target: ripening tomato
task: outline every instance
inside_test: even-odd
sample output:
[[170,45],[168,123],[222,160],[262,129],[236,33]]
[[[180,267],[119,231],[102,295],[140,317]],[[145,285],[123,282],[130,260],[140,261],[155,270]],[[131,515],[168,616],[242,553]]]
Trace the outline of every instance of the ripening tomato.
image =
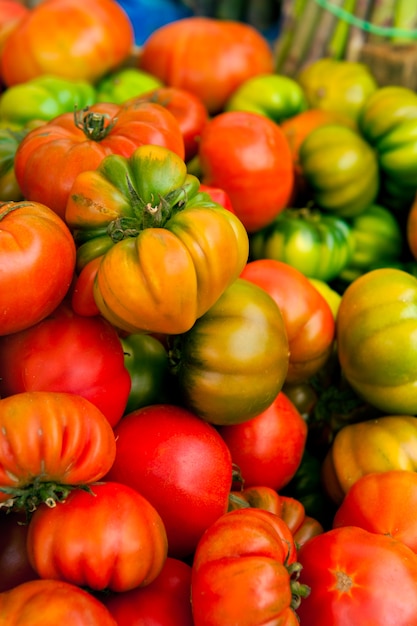
[[48,316],[63,300],[71,284],[76,263],[76,250],[74,240],[65,222],[48,207],[36,202],[21,201],[0,203],[0,290],[1,294],[0,313],[0,336],[26,329]]
[[130,54],[134,43],[133,27],[127,15],[118,3],[113,0],[45,0],[36,4],[18,24],[6,39],[1,57],[1,72],[7,86],[24,82],[42,74],[53,74],[66,78],[83,79],[93,82],[125,61]]
[[290,481],[301,463],[307,436],[307,424],[291,401],[284,393],[280,392],[271,405],[264,411],[255,417],[243,423],[223,426],[219,426],[219,432],[226,443],[231,453],[233,463],[238,466],[244,482],[245,487],[260,485],[269,486],[278,491]]
[[241,21],[223,20],[201,16],[192,16],[166,24],[154,31],[143,44],[138,60],[139,66],[157,77],[166,85],[186,89],[199,96],[206,106],[210,114],[216,114],[220,112],[235,89],[248,78],[261,74],[272,72],[274,63],[272,50],[267,41],[254,27]]
[[214,427],[183,408],[172,405],[155,404],[134,411],[124,417],[114,429],[117,448],[115,461],[107,475],[107,479],[124,483],[136,489],[150,501],[160,514],[167,530],[169,555],[175,558],[182,558],[191,555],[199,539],[207,527],[227,510],[229,493],[232,481],[232,465],[231,456],[226,444]]
[[247,111],[228,111],[215,116],[206,124],[201,133],[198,156],[202,183],[224,189],[230,197],[235,213],[250,233],[265,226],[284,209],[290,199],[293,190],[294,174],[291,152],[288,141],[279,125],[265,116]]

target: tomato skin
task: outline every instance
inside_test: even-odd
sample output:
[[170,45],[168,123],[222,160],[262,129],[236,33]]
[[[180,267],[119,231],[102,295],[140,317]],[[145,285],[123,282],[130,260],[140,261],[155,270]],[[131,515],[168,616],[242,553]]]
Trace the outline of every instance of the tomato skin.
[[243,423],[219,427],[219,431],[231,451],[232,460],[239,468],[243,478],[245,487],[260,485],[268,486],[278,491],[289,482],[297,470],[302,458],[307,436],[307,424],[293,404],[284,393],[280,392],[271,405],[264,411],[253,418]]
[[335,334],[335,321],[330,307],[325,299],[301,272],[295,268],[283,262],[272,259],[259,259],[248,263],[241,273],[241,277],[259,286],[269,293],[280,308],[285,324],[289,346],[289,365],[285,383],[298,383],[306,380],[316,373],[326,362],[332,353]]
[[229,196],[226,191],[220,188],[216,187],[209,186],[201,183],[200,187],[200,191],[207,193],[211,197],[214,202],[216,202],[225,208],[235,214],[231,200]]
[[294,176],[291,153],[288,142],[279,125],[262,115],[245,111],[227,111],[216,116],[207,123],[201,134],[198,156],[202,174],[201,179],[203,184],[223,188],[230,197],[235,212],[246,228],[248,232],[253,232],[265,226],[285,208],[293,192]]
[[124,483],[136,489],[150,501],[162,517],[167,532],[169,556],[181,558],[191,555],[201,535],[208,526],[227,510],[229,493],[232,480],[232,465],[230,453],[224,441],[213,427],[183,408],[166,404],[158,404],[138,409],[125,416],[114,429],[117,441],[117,450],[115,460],[106,478]]
[[118,626],[135,626],[140,619],[142,625],[169,626],[194,626],[190,599],[191,581],[191,566],[180,560],[168,556],[160,573],[149,585],[116,594],[106,595],[102,600],[105,605],[117,622]]
[[0,338],[0,395],[4,397],[27,391],[53,391],[73,393],[84,397],[100,409],[111,425],[115,426],[124,413],[131,388],[130,374],[125,366],[123,350],[117,332],[107,321],[99,316],[88,318],[75,314],[66,303],[60,305],[51,315],[28,329]]
[[256,285],[241,279],[237,279],[223,293],[206,314],[199,318],[187,333],[168,338],[170,367],[182,404],[201,418],[213,424],[220,425],[241,423],[254,417],[267,408],[274,400],[281,389],[288,371],[288,343],[284,323],[279,309],[271,297]]
[[23,583],[8,591],[0,594],[0,623],[16,626],[55,626],[60,623],[69,623],[73,626],[117,626],[116,622],[103,604],[90,593],[78,586],[62,581],[40,579]]
[[417,320],[416,306],[417,298],[417,280],[415,276],[402,270],[393,268],[382,268],[369,271],[357,278],[343,293],[338,312],[336,333],[339,360],[346,379],[358,395],[373,406],[387,414],[397,414],[414,415],[417,410],[416,368],[417,364],[417,353],[414,337]]
[[[60,218],[47,206],[29,201],[7,202],[0,205],[0,265],[2,269],[0,277],[1,305],[0,336],[23,330],[42,320],[48,315],[62,302],[71,284],[75,267],[76,255],[75,243],[70,231],[64,221]],[[43,280],[46,275],[49,280]]]
[[[250,25],[239,21],[223,20],[200,16],[192,16],[162,26],[152,33],[143,44],[138,63],[139,67],[158,77],[165,85],[187,89],[201,98],[211,115],[219,113],[234,90],[246,79],[252,76],[273,71],[273,53],[268,43],[256,29]],[[211,55],[205,54],[208,48]]]
[[97,102],[111,102],[121,104],[125,102],[129,99],[137,97],[142,94],[162,86],[161,81],[154,76],[135,67],[128,66],[116,69],[103,77],[97,82],[95,86],[97,93]]
[[104,482],[90,486],[90,492],[79,490],[72,491],[65,501],[54,507],[44,504],[39,506],[30,518],[27,540],[28,555],[31,565],[43,579],[63,580],[70,583],[96,590],[108,589],[121,592],[140,586],[145,586],[154,580],[161,570],[167,555],[167,539],[163,522],[154,507],[142,495],[132,488],[116,482]]
[[7,591],[26,581],[37,579],[38,576],[31,566],[28,558],[26,546],[28,528],[26,515],[14,512],[8,512],[4,509],[0,511],[0,592]]
[[133,28],[127,15],[117,3],[109,0],[63,0],[58,3],[53,0],[47,0],[33,7],[7,38],[4,44],[1,60],[1,71],[5,84],[9,86],[24,82],[42,74],[53,74],[66,78],[84,79],[92,83],[127,59],[134,44]]
[[[16,394],[0,400],[0,486],[3,491],[0,496],[0,503],[19,495],[19,489],[28,495],[29,504],[37,504],[38,498],[42,499],[42,484],[47,483],[56,483],[58,487],[90,483],[99,480],[110,469],[116,454],[116,446],[114,433],[108,421],[97,407],[86,399],[76,395],[62,392],[52,392],[34,391]],[[54,494],[47,494],[46,499],[54,498]]]
[[355,526],[349,526],[328,531],[312,538],[298,551],[298,559],[302,566],[299,580],[311,588],[311,594],[303,600],[297,612],[301,622],[314,626],[351,626],[354,622],[372,624],[376,626],[408,626],[415,623],[417,618],[417,557],[407,546],[390,537],[371,533]]
[[351,486],[337,510],[333,520],[333,527],[338,528],[344,526],[358,526],[368,531],[392,537],[408,546],[413,552],[417,552],[417,530],[416,519],[414,514],[417,502],[417,475],[413,470],[394,470],[380,471],[364,475]]
[[[129,104],[98,103],[91,106],[87,111],[79,110],[75,113],[64,113],[52,119],[40,127],[33,129],[19,144],[15,157],[15,170],[16,178],[25,198],[42,202],[63,217],[71,187],[77,175],[81,172],[97,168],[106,155],[119,154],[128,158],[138,146],[145,144],[153,144],[165,146],[183,158],[184,154],[184,140],[177,121],[169,111],[156,103],[133,102]],[[33,171],[37,171],[38,175],[34,176]]]

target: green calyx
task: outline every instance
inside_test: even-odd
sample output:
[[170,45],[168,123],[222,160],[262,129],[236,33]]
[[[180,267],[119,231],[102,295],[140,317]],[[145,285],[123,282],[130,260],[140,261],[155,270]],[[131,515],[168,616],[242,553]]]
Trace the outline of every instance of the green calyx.
[[0,503],[0,507],[6,508],[10,510],[23,511],[29,516],[39,505],[43,503],[52,508],[59,503],[63,503],[73,489],[81,489],[93,494],[89,485],[66,485],[51,481],[43,482],[36,477],[33,482],[21,488],[11,487],[0,487],[0,492],[9,495],[9,499],[4,502]]

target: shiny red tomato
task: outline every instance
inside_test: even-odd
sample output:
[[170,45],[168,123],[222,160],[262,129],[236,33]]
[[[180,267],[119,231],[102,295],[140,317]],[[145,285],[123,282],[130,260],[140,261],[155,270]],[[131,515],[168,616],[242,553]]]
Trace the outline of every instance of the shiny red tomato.
[[71,79],[82,79],[94,82],[127,59],[131,52],[134,42],[133,27],[127,15],[118,3],[112,0],[45,0],[37,2],[6,40],[1,58],[1,72],[7,85],[22,83],[42,74],[52,74]]
[[166,24],[153,32],[143,44],[138,62],[140,67],[157,77],[166,85],[187,89],[198,96],[205,104],[210,114],[216,114],[222,110],[228,99],[235,89],[248,78],[260,74],[272,72],[274,64],[273,52],[267,40],[252,26],[241,21],[223,20],[207,17],[193,16]]
[[53,391],[73,393],[85,397],[101,410],[111,425],[115,426],[122,416],[125,410],[130,391],[131,381],[129,373],[125,366],[123,349],[117,332],[111,324],[99,316],[88,318],[74,313],[67,304],[62,303],[51,315],[28,329],[5,336],[0,338],[0,396],[4,397],[27,391]]
[[191,555],[199,539],[208,526],[227,510],[229,493],[232,480],[232,462],[230,452],[226,444],[214,427],[181,407],[158,404],[138,409],[125,416],[114,429],[117,445],[116,458],[106,478],[126,484],[136,489],[150,501],[161,515],[167,531],[169,555],[175,558],[182,558]]
[[218,430],[225,441],[231,453],[233,462],[238,466],[244,482],[245,487],[261,485],[268,486],[278,491],[288,483],[294,475],[300,464],[303,454],[307,436],[307,424],[291,401],[284,393],[280,392],[274,401],[267,409],[257,416],[245,422],[239,424],[220,426]]
[[169,626],[194,626],[190,599],[191,587],[191,576],[192,570],[190,565],[181,560],[168,557],[165,561],[163,568],[157,578],[145,587],[139,587],[128,591],[106,595],[101,599],[117,622],[118,626]]
[[256,231],[270,223],[286,206],[293,192],[294,176],[292,156],[288,141],[279,125],[263,115],[245,111],[229,111],[216,116],[207,123],[201,134],[198,156],[201,173],[201,179],[204,184],[224,189],[230,197],[235,212],[249,232]]
[[0,306],[0,336],[23,330],[47,317],[63,300],[71,284],[76,262],[76,250],[74,240],[66,223],[47,206],[34,202],[21,201],[0,204],[0,291],[1,295]]
[[325,299],[304,274],[295,268],[283,262],[270,259],[261,259],[247,263],[240,276],[254,283],[265,289],[273,298],[280,308],[286,327],[290,350],[288,374],[286,379],[286,383],[297,383],[307,380],[317,372],[326,362],[330,356],[334,347],[335,331],[335,320],[329,305]]

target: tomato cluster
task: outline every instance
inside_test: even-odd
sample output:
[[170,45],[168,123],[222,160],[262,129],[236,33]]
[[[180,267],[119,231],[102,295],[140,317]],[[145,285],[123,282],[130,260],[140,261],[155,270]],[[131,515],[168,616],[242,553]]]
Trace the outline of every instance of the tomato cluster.
[[266,624],[347,626],[353,623],[406,626],[417,623],[417,533],[415,521],[417,446],[417,230],[416,93],[401,87],[379,87],[365,65],[323,58],[293,79],[274,72],[274,51],[260,33],[247,23],[193,16],[160,27],[136,51],[131,20],[115,0],[43,0],[30,9],[12,0],[0,0],[0,626],[55,626],[59,623],[88,626],[259,626]]

